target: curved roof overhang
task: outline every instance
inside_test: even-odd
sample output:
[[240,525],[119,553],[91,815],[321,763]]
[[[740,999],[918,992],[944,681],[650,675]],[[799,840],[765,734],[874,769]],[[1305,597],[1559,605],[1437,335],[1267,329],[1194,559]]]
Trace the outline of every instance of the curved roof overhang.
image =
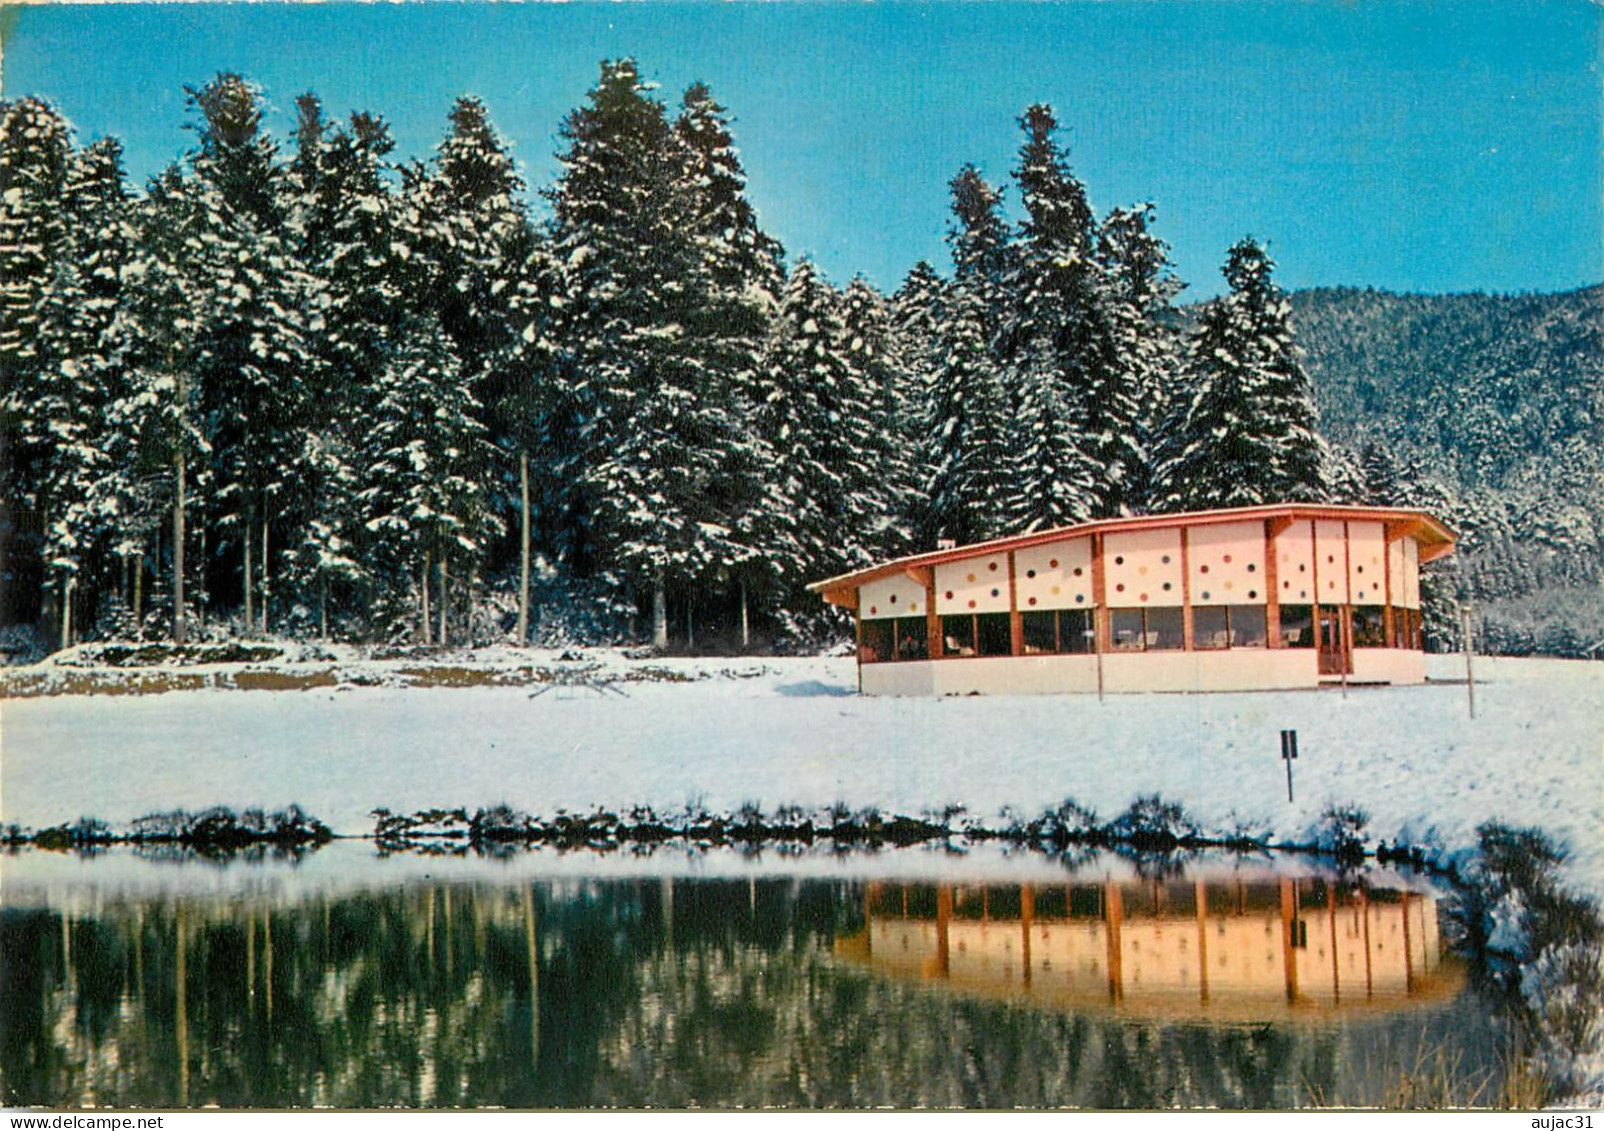
[[1452,553],[1458,534],[1430,514],[1420,509],[1301,503],[1285,503],[1205,511],[1110,518],[907,556],[809,584],[807,588],[833,603],[850,605],[855,602],[834,599],[834,595],[844,595],[869,582],[906,572],[924,584],[927,580],[925,571],[937,566],[988,554],[1017,550],[1092,534],[1104,534],[1254,521],[1279,521],[1287,523],[1310,520],[1380,522],[1386,525],[1388,542],[1403,537],[1413,537],[1419,545],[1419,559],[1422,564]]

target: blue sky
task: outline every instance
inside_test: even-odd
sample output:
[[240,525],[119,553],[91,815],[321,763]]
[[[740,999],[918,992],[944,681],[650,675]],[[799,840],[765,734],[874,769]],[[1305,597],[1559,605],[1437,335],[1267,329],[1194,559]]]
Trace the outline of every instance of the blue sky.
[[995,182],[1007,180],[1019,141],[1016,117],[1032,101],[1057,108],[1073,165],[1098,209],[1151,199],[1191,298],[1218,292],[1224,250],[1244,233],[1268,239],[1285,287],[1346,284],[1431,292],[1557,290],[1604,281],[1604,9],[1584,0],[1397,0],[1006,3],[650,3],[629,4],[147,4],[9,8],[0,12],[6,98],[35,93],[55,101],[87,141],[109,132],[125,142],[130,172],[141,181],[188,147],[183,89],[225,69],[242,71],[265,87],[275,131],[286,133],[298,93],[314,90],[333,114],[371,108],[392,122],[402,156],[426,156],[443,133],[451,99],[467,91],[483,96],[533,186],[553,179],[559,121],[586,96],[602,58],[634,55],[671,105],[690,81],[703,78],[731,112],[764,227],[843,283],[859,271],[888,289],[921,257],[946,270],[947,180],[968,160]]

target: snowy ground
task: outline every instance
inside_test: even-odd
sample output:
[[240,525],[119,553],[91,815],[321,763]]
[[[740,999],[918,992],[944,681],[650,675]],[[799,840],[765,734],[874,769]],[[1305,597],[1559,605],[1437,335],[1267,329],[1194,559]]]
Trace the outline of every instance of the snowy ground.
[[[698,802],[714,810],[836,803],[913,815],[955,804],[988,821],[1009,805],[1029,816],[1068,797],[1111,818],[1141,794],[1160,792],[1212,830],[1257,826],[1288,842],[1304,840],[1327,805],[1353,803],[1370,812],[1369,838],[1463,847],[1485,819],[1539,826],[1570,846],[1576,883],[1604,895],[1604,662],[1479,659],[1474,721],[1462,685],[1244,694],[898,700],[857,698],[851,659],[805,658],[752,661],[653,661],[657,670],[712,675],[694,682],[641,681],[618,685],[625,695],[561,686],[533,698],[525,687],[340,687],[288,692],[205,690],[141,696],[57,696],[12,700],[0,705],[0,820],[39,828],[91,814],[119,826],[153,810],[213,805],[278,807],[295,801],[342,833],[371,832],[370,810],[507,804],[539,814],[646,803],[670,811]],[[1297,728],[1296,803],[1288,804],[1277,732]],[[1462,659],[1436,656],[1433,675],[1462,678]]]

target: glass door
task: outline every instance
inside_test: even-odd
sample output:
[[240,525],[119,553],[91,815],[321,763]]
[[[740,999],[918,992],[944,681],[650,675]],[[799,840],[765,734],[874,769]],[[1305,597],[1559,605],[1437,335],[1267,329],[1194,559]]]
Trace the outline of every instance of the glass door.
[[1323,676],[1352,674],[1351,634],[1348,629],[1345,609],[1338,607],[1322,607],[1318,610],[1319,628],[1319,674]]

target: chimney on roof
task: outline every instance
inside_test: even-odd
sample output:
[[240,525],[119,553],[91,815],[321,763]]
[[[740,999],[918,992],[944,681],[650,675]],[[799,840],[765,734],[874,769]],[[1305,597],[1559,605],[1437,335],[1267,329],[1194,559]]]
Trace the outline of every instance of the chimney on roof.
[[955,549],[957,545],[956,539],[952,538],[938,538],[936,542],[936,551],[943,551]]

